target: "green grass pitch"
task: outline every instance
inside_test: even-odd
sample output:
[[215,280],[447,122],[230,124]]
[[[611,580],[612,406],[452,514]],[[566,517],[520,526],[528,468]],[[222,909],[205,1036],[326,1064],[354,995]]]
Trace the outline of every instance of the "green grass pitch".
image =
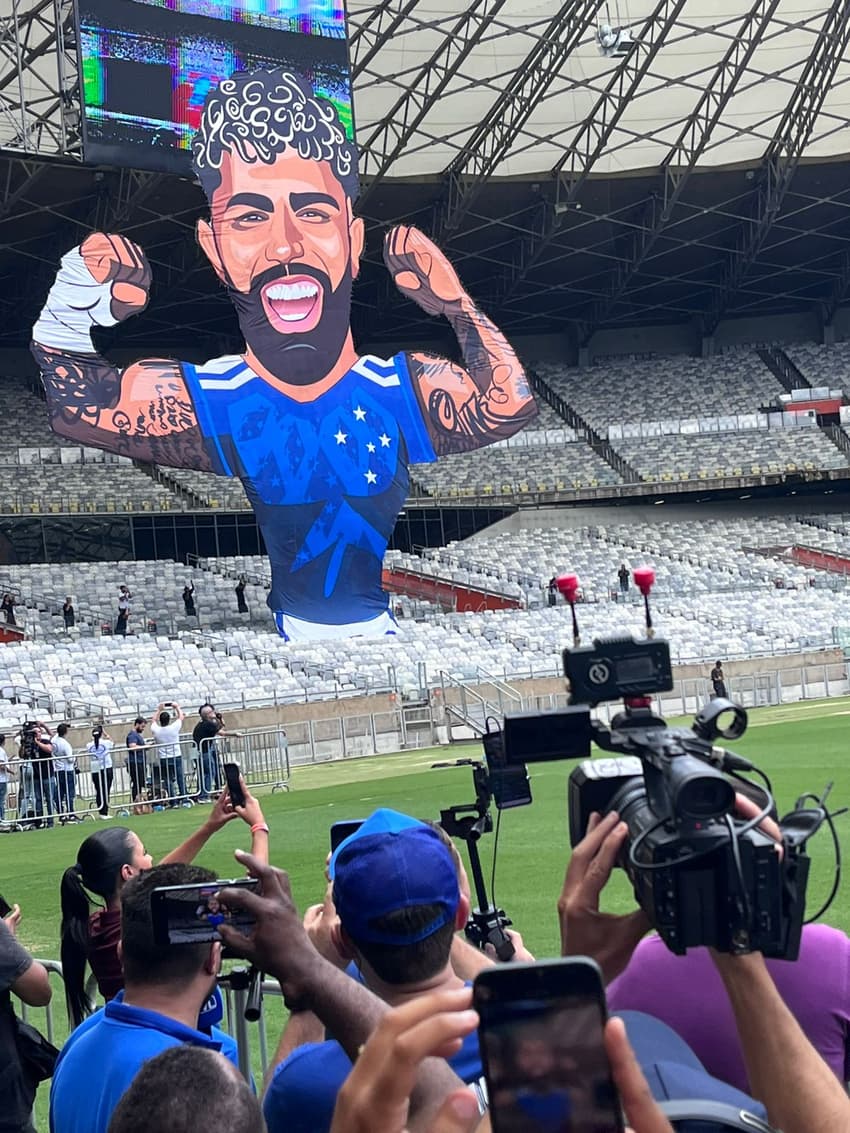
[[[329,827],[334,821],[366,817],[377,806],[389,806],[417,816],[437,818],[442,807],[474,801],[470,768],[430,771],[432,761],[478,754],[477,746],[468,745],[295,768],[290,792],[264,796],[262,801],[271,829],[271,861],[289,871],[296,903],[302,908],[321,899]],[[530,765],[534,804],[502,814],[496,877],[496,899],[520,929],[529,947],[539,956],[557,955],[558,935],[555,905],[569,853],[566,813],[566,786],[570,763]],[[772,780],[780,814],[791,809],[796,798],[808,790],[819,794],[828,781],[834,781],[831,806],[850,804],[850,776],[847,771],[850,700],[829,700],[752,711],[749,732],[733,747],[765,770]],[[59,880],[63,869],[75,862],[78,844],[97,827],[88,822],[77,826],[4,835],[0,841],[3,863],[0,890],[9,902],[20,902],[24,914],[20,940],[38,957],[58,958]],[[203,816],[203,809],[196,808],[114,820],[133,827],[157,860],[181,841]],[[232,850],[250,842],[242,823],[231,823],[210,842],[197,860],[227,878],[236,869]],[[809,845],[813,861],[808,900],[809,910],[817,909],[833,882],[833,850],[826,830]],[[626,878],[618,874],[606,890],[605,908],[616,913],[633,907]],[[850,932],[850,902],[844,885],[825,919]],[[480,844],[489,888],[494,838],[489,835]],[[836,820],[844,853],[850,848],[849,816]],[[270,1005],[269,1041],[275,1044],[279,1009]],[[57,1025],[64,1026],[64,1010],[57,996]],[[39,1097],[39,1117],[44,1113],[44,1099]]]

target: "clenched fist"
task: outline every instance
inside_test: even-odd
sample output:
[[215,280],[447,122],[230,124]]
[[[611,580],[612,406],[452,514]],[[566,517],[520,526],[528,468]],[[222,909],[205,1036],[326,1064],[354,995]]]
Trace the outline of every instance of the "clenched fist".
[[122,236],[94,233],[85,240],[80,249],[81,256],[93,279],[101,285],[111,281],[111,314],[120,322],[141,311],[147,306],[151,281],[151,270],[144,251],[136,244]]
[[431,315],[444,315],[467,296],[456,272],[442,251],[427,237],[415,227],[400,225],[390,230],[384,241],[384,260],[399,290]]

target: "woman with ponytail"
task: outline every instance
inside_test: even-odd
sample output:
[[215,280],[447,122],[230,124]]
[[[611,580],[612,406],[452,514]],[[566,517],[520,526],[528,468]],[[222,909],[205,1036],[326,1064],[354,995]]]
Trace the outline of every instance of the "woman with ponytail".
[[[60,888],[61,912],[61,958],[69,1017],[73,1026],[79,1025],[91,1009],[85,990],[86,963],[90,966],[104,1000],[110,1000],[123,988],[124,980],[118,946],[120,935],[120,897],[124,884],[133,876],[152,867],[152,858],[137,835],[125,826],[97,830],[80,845],[76,863],[64,871]],[[233,819],[240,818],[252,828],[252,852],[268,863],[268,831],[259,802],[249,793],[243,782],[245,805],[234,809],[226,792],[221,794],[205,822],[183,843],[162,860],[162,864],[179,862],[189,864],[211,836]],[[93,897],[103,906],[92,913]]]

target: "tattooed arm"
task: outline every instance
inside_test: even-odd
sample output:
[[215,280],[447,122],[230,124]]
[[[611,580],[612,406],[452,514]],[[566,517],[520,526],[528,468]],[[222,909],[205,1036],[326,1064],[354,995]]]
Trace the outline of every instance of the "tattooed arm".
[[443,253],[417,229],[400,226],[389,232],[384,248],[384,258],[397,286],[429,314],[446,316],[458,339],[465,368],[448,360],[419,353],[406,355],[437,455],[469,451],[515,434],[538,414],[523,367],[502,333],[472,302]]
[[102,448],[137,460],[214,472],[178,362],[154,359],[135,363],[122,371],[97,353],[91,337],[92,325],[111,326],[146,307],[151,277],[142,249],[121,237],[95,234],[63,258],[61,269],[33,332],[31,349],[40,369],[47,397],[51,426],[58,434],[79,443]]

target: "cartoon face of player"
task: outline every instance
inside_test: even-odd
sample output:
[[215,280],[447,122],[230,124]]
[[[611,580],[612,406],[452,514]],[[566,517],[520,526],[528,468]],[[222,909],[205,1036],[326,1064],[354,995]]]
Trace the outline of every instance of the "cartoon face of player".
[[363,221],[353,216],[351,203],[328,163],[309,161],[297,155],[279,155],[272,165],[245,162],[236,153],[223,156],[221,184],[211,196],[211,220],[199,224],[199,238],[206,254],[231,293],[247,343],[264,367],[276,376],[298,384],[319,381],[333,369],[348,334],[352,280],[357,276],[363,243]]
[[[210,98],[194,147],[196,167],[210,205],[210,218],[197,226],[201,246],[231,295],[250,353],[272,377],[299,385],[314,383],[333,375],[349,335],[351,284],[358,273],[364,239],[364,223],[352,213],[358,187],[355,152],[335,121],[323,119],[319,100],[296,77],[283,75],[268,83],[259,76],[248,80],[248,91],[242,89],[240,110],[234,115],[231,99],[224,120],[216,111],[230,92],[227,81]],[[298,127],[291,121],[285,138],[280,119],[266,131],[250,115],[260,97],[273,116],[275,109],[291,113],[293,105],[305,106],[309,126]],[[252,131],[250,143],[240,142],[238,130],[243,123]]]

